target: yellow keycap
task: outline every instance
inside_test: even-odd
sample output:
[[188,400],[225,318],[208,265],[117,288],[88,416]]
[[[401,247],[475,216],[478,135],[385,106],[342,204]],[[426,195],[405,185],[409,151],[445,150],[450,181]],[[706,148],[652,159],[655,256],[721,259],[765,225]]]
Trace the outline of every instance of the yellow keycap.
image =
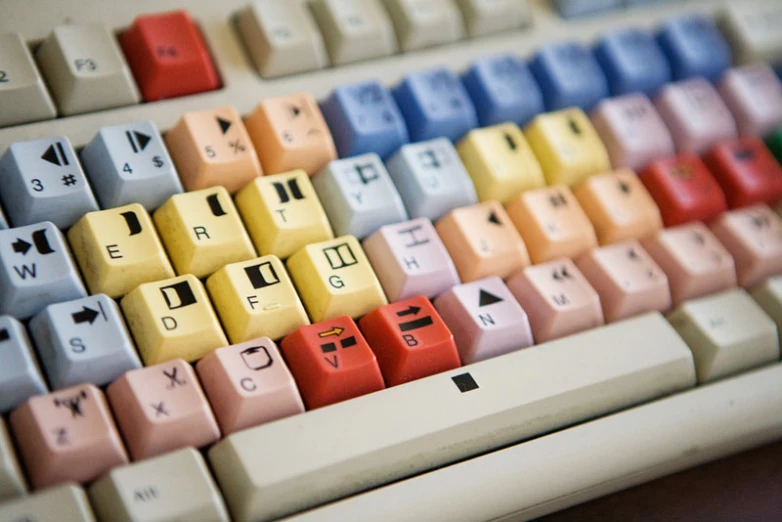
[[227,265],[209,278],[205,284],[228,337],[232,344],[236,344],[260,337],[267,337],[276,340],[309,323],[308,317],[283,264],[278,257],[270,255],[249,261]]
[[545,186],[545,180],[541,167],[518,126],[511,122],[471,131],[459,144],[457,149],[462,160],[473,181],[480,201],[497,200],[504,203],[516,197],[523,191]]
[[177,274],[192,274],[199,278],[204,278],[227,264],[256,258],[255,251],[228,192],[222,187],[213,187],[199,191],[174,195],[154,213],[154,220]]
[[112,209],[87,213],[68,231],[68,239],[85,281],[91,294],[103,293],[113,298],[121,297],[142,283],[167,279],[175,275],[147,211],[138,203]]
[[342,236],[332,240],[309,245],[300,250],[288,259],[287,267],[312,321],[317,322],[347,315],[355,319],[387,303],[383,290],[358,241],[352,236]]
[[262,255],[275,255],[284,259],[308,244],[328,240],[334,237],[331,227],[307,173],[303,169],[286,173],[262,177],[255,180],[237,194],[235,200],[250,236],[258,252]]
[[140,354],[146,366],[152,365],[178,358],[191,362],[195,361],[228,343],[201,282],[191,274],[170,279],[141,285],[124,297],[121,302],[121,307]]
[[574,187],[588,176],[609,171],[611,168],[608,154],[603,144],[588,118],[581,109],[571,108],[536,116],[525,130],[527,141],[541,164],[548,185],[563,184]]

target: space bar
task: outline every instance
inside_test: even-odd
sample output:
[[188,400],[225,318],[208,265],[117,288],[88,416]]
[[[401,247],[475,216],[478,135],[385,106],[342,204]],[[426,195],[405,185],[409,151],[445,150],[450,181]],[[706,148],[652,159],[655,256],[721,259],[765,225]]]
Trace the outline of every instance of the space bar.
[[661,315],[653,313],[526,349],[272,423],[237,433],[222,440],[209,451],[210,462],[235,520],[271,520],[442,466],[693,386],[696,381],[692,357],[686,345]]

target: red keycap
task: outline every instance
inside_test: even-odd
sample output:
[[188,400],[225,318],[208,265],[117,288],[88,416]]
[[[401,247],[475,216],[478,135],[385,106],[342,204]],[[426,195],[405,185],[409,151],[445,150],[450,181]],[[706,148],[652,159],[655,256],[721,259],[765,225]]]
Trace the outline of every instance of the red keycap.
[[217,89],[221,84],[206,47],[196,26],[187,12],[179,10],[167,13],[144,15],[137,17],[133,24],[120,38],[120,43],[146,102],[187,95]]
[[383,389],[385,385],[375,356],[353,320],[346,315],[332,320],[302,327],[282,340],[280,347],[297,384],[302,397],[308,409],[312,409],[324,406]]
[[703,158],[713,176],[721,186],[731,208],[743,207],[757,203],[774,203],[782,198],[782,168],[760,138],[748,137],[720,143]]
[[387,384],[392,386],[459,367],[460,363],[459,355],[452,334],[428,299],[422,295],[392,304],[379,307],[361,319],[358,324],[376,355],[381,370]]
[[686,153],[650,163],[641,174],[641,180],[659,207],[665,226],[669,227],[692,221],[709,221],[727,209],[725,197],[719,185],[698,156]]

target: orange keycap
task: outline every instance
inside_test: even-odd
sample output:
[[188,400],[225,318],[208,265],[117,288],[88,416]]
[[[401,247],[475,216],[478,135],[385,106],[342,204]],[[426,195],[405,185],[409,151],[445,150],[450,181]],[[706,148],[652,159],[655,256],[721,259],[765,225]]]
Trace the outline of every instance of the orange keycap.
[[264,169],[268,174],[275,174],[301,168],[313,175],[320,171],[328,162],[337,159],[336,149],[329,129],[314,98],[308,93],[298,93],[290,96],[264,99],[245,120],[246,127],[259,156]]
[[429,300],[421,295],[413,298],[380,307],[361,319],[358,324],[376,356],[383,375],[388,386],[392,386],[459,367],[460,360],[453,336]]
[[353,320],[346,315],[327,321],[302,327],[283,339],[280,346],[284,357],[299,386],[299,390],[308,409],[317,408],[383,389],[385,385],[375,356]]

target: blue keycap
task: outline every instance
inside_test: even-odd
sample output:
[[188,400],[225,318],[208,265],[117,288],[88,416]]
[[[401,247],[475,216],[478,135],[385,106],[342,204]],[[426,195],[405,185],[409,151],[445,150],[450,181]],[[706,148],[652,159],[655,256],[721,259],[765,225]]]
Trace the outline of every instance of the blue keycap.
[[606,76],[611,94],[617,95],[640,92],[652,97],[662,85],[671,81],[671,70],[666,58],[656,41],[650,33],[640,29],[628,28],[609,32],[603,35],[596,46],[594,52],[595,56]]
[[411,140],[415,142],[441,137],[445,137],[457,142],[470,130],[478,125],[477,115],[474,107],[464,86],[457,76],[447,69],[439,68],[409,74],[393,91],[394,97],[406,121]]
[[576,106],[588,111],[602,99],[608,96],[608,86],[606,78],[595,58],[588,48],[577,42],[561,42],[542,47],[531,62],[530,67],[542,90],[546,107],[549,111]]
[[725,69],[731,65],[732,56],[730,48],[713,21],[703,15],[690,15],[670,19],[664,23],[658,36],[658,41],[671,66],[674,80],[679,80],[698,76],[702,76],[714,82],[718,80]]
[[321,110],[332,133],[333,138],[340,157],[348,157],[373,152],[384,158],[390,156],[409,140],[407,128],[397,105],[388,90],[375,80],[361,83],[341,86],[336,88],[328,99],[322,103]]
[[545,110],[541,91],[525,61],[513,55],[500,55],[479,60],[474,63],[463,76],[463,82],[475,106],[481,126],[489,126],[510,121],[523,126],[535,116]]

